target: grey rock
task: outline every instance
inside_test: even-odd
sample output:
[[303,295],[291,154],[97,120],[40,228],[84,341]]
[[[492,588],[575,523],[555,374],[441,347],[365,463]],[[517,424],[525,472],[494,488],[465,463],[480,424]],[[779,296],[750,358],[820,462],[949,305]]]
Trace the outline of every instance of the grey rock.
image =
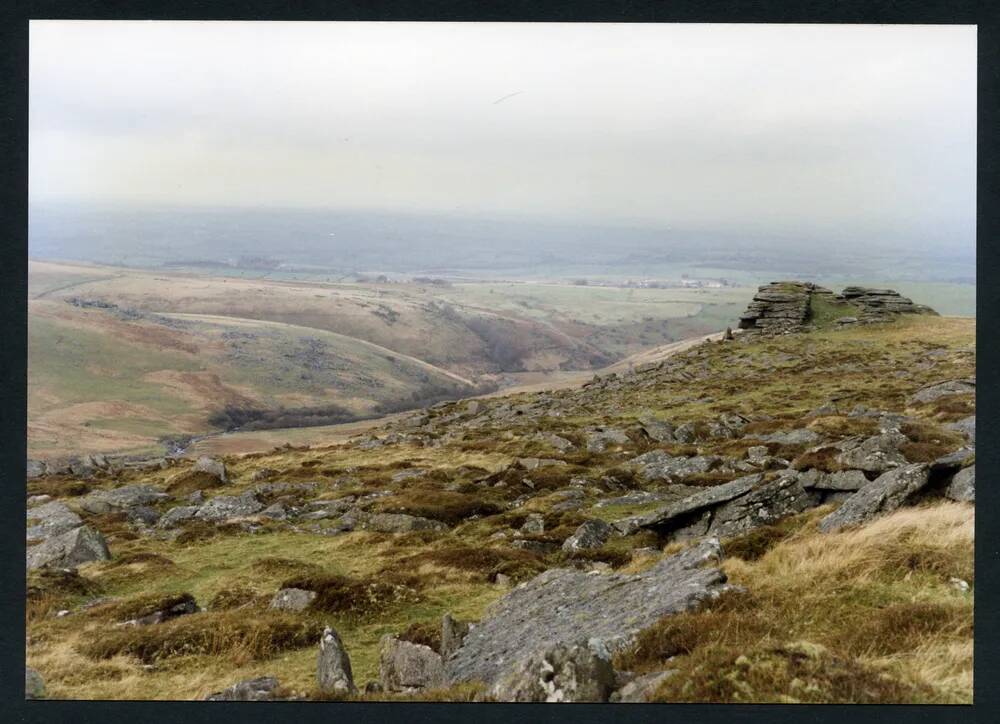
[[44,476],[47,472],[47,466],[43,461],[31,459],[27,459],[26,464],[26,476],[28,480]]
[[286,588],[278,591],[271,600],[269,607],[273,609],[296,612],[300,612],[309,607],[309,606],[317,596],[316,592],[303,589],[293,588]]
[[722,555],[718,540],[709,539],[692,548],[664,559],[639,574],[591,574],[571,569],[551,569],[516,587],[493,605],[487,616],[470,631],[462,645],[446,663],[449,681],[480,681],[491,686],[519,660],[557,644],[574,644],[582,635],[601,641],[612,651],[629,644],[638,632],[667,615],[689,610],[725,591],[726,576],[717,567]]
[[520,529],[522,533],[530,535],[539,535],[544,533],[545,528],[544,517],[538,513],[529,513]]
[[380,658],[380,672],[379,679],[384,691],[391,692],[411,692],[444,686],[446,682],[444,664],[441,656],[427,646],[401,640],[389,634],[381,639]]
[[261,511],[264,507],[251,490],[237,496],[217,496],[199,507],[195,517],[208,521],[221,521],[229,519],[251,516]]
[[975,394],[976,390],[975,380],[951,380],[927,386],[921,389],[911,396],[909,400],[910,404],[932,402],[942,397],[951,395],[962,394]]
[[677,427],[674,432],[674,437],[677,442],[686,443],[694,442],[698,438],[697,430],[694,424],[689,422],[690,423],[685,423]]
[[204,491],[199,489],[194,491],[188,496],[185,500],[193,505],[200,505],[204,503],[206,499]]
[[607,428],[590,433],[587,438],[587,443],[586,447],[589,452],[604,452],[611,446],[621,446],[629,443],[629,439],[627,435],[623,430],[615,428]]
[[562,452],[566,452],[574,447],[574,444],[569,440],[556,434],[548,433],[542,433],[537,436],[538,440]]
[[711,523],[708,530],[708,534],[723,537],[735,536],[761,526],[771,524],[783,518],[803,511],[820,503],[819,494],[804,490],[795,471],[788,471],[770,482],[766,482],[746,494],[731,500],[712,511]]
[[27,498],[26,504],[28,508],[39,506],[51,502],[53,497],[45,494],[39,495],[32,495]]
[[90,503],[105,503],[112,508],[124,509],[135,506],[155,504],[168,499],[169,495],[151,485],[131,485],[109,490],[94,491],[81,500],[81,506]]
[[447,525],[439,521],[405,514],[379,513],[370,516],[365,523],[366,528],[379,532],[390,533],[396,533],[426,530],[442,531],[447,530]]
[[727,483],[706,488],[698,492],[650,513],[616,522],[614,527],[623,532],[634,532],[640,528],[661,529],[669,529],[678,527],[675,523],[678,519],[685,518],[691,514],[726,502],[747,493],[764,480],[762,473],[742,477]]
[[834,532],[844,527],[862,524],[881,514],[892,512],[900,507],[914,494],[926,486],[929,478],[928,466],[922,463],[905,465],[885,473],[856,492],[836,510],[821,520],[818,528],[823,532]]
[[525,470],[531,471],[546,467],[557,466],[564,466],[568,464],[565,461],[553,459],[546,459],[540,458],[529,457],[525,458],[518,458],[517,461],[518,466]]
[[587,521],[580,525],[572,535],[564,541],[562,547],[563,551],[572,551],[601,548],[615,530],[609,524],[602,520],[594,519]]
[[975,440],[976,417],[975,415],[971,415],[946,426],[950,429],[963,433],[969,441],[974,444]]
[[194,471],[207,473],[215,477],[224,484],[229,482],[227,470],[225,465],[222,461],[208,457],[202,457],[197,460],[191,469]]
[[559,549],[559,544],[549,540],[517,539],[510,542],[511,547],[527,551],[541,555],[546,555]]
[[190,594],[184,594],[180,600],[167,607],[125,622],[121,625],[136,626],[145,626],[158,624],[185,615],[197,613],[199,609],[195,600]]
[[452,617],[450,613],[446,613],[442,618],[442,633],[441,638],[440,653],[443,660],[447,660],[452,654],[460,648],[471,627],[469,623],[456,620]]
[[267,676],[241,681],[219,692],[213,693],[206,697],[206,701],[267,701],[276,699],[275,694],[279,687],[278,679],[272,676]]
[[845,445],[842,452],[836,457],[836,461],[844,468],[861,470],[867,472],[882,473],[908,463],[905,457],[898,448],[908,442],[906,436],[898,432],[891,431],[874,436],[860,442],[850,442]]
[[839,471],[828,474],[815,469],[799,474],[799,479],[804,488],[811,489],[834,491],[856,491],[870,482],[860,470],[851,470]]
[[705,473],[716,467],[722,462],[722,458],[715,456],[673,457],[662,451],[657,450],[646,453],[629,461],[630,465],[640,466],[640,476],[646,480],[664,480],[670,482],[682,480],[687,477]]
[[290,513],[288,508],[281,502],[275,502],[260,512],[260,516],[274,520],[283,520],[289,517]]
[[178,506],[171,509],[161,517],[158,523],[158,527],[163,528],[171,528],[183,521],[195,518],[200,508],[199,506]]
[[325,627],[320,643],[317,665],[317,684],[322,693],[343,695],[356,693],[357,689],[354,682],[351,664],[349,656],[338,633],[330,627]]
[[975,458],[975,450],[972,448],[963,448],[938,458],[931,463],[931,470],[937,472],[954,472],[972,463]]
[[975,502],[975,465],[965,468],[956,473],[945,492],[946,497],[952,500],[964,502]]
[[131,523],[149,526],[156,525],[161,516],[158,511],[148,506],[142,505],[130,507],[125,510],[127,520]]
[[650,418],[641,418],[640,421],[643,432],[651,439],[657,442],[671,442],[675,441],[675,426],[668,422],[658,420]]
[[503,702],[604,702],[608,700],[617,682],[608,651],[600,646],[592,648],[584,638],[572,643],[556,643],[541,651],[536,652],[518,661],[493,686],[490,693],[495,700]]
[[784,432],[777,432],[756,437],[761,440],[767,442],[772,442],[787,445],[812,445],[820,440],[821,436],[814,431],[806,428],[801,428],[795,430]]
[[64,504],[58,501],[53,501],[39,506],[28,509],[26,514],[28,525],[26,532],[26,540],[31,541],[45,540],[72,530],[82,525],[82,519]]
[[25,699],[42,699],[46,698],[46,691],[43,679],[39,673],[34,669],[30,667],[25,667]]
[[622,496],[612,498],[608,498],[597,502],[594,507],[599,508],[622,505],[644,505],[659,502],[664,500],[670,496],[666,492],[646,491],[634,491]]
[[407,469],[401,470],[391,476],[391,481],[394,483],[404,482],[404,481],[416,479],[424,476],[427,471],[419,468],[409,468]]
[[32,569],[43,567],[74,568],[81,564],[93,561],[110,559],[110,554],[104,538],[100,533],[86,526],[82,526],[51,537],[27,550],[26,558],[27,568]]
[[649,701],[652,696],[663,682],[675,673],[672,669],[667,671],[655,672],[634,678],[618,690],[611,700],[623,703],[644,703]]

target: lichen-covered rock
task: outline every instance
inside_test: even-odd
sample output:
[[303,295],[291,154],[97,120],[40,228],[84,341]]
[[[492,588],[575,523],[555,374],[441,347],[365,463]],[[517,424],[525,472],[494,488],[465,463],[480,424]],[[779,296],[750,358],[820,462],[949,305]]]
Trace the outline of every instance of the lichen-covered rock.
[[962,502],[975,502],[975,464],[959,471],[952,479],[947,488],[945,494],[949,499]]
[[194,519],[200,509],[200,506],[178,506],[171,509],[160,518],[157,525],[161,528],[171,528],[186,520]]
[[218,496],[201,505],[195,515],[198,519],[210,521],[220,521],[233,518],[247,517],[256,514],[265,507],[251,490],[237,496]]
[[26,513],[28,524],[25,538],[29,541],[42,541],[68,532],[82,525],[82,519],[64,504],[58,501],[52,501],[39,506],[28,509]]
[[613,651],[633,641],[636,634],[664,616],[689,610],[727,590],[726,577],[718,567],[722,553],[718,539],[708,539],[689,549],[660,561],[645,571],[635,574],[591,574],[571,569],[550,569],[511,590],[491,608],[488,615],[471,629],[461,646],[445,663],[449,681],[480,681],[491,686],[519,660],[557,644],[573,644],[582,636],[600,640]]
[[975,445],[976,415],[970,415],[946,426],[963,434],[971,444]]
[[804,489],[795,471],[786,471],[773,480],[762,484],[746,494],[733,499],[713,510],[708,530],[708,534],[723,537],[731,537],[764,525],[768,525],[786,517],[816,506],[820,501],[819,495]]
[[387,634],[381,639],[380,658],[380,682],[385,692],[412,692],[424,689],[442,687],[445,683],[445,671],[442,656],[429,647],[403,640]]
[[495,700],[504,702],[606,702],[616,685],[615,674],[608,651],[599,644],[592,648],[584,638],[573,643],[557,643],[516,662],[493,686],[490,693]]
[[611,701],[622,703],[644,703],[650,701],[652,696],[663,682],[676,672],[670,670],[646,674],[632,679],[618,689],[611,697]]
[[695,456],[691,457],[677,456],[671,456],[659,449],[639,456],[629,461],[630,465],[640,466],[639,475],[646,480],[681,481],[685,478],[705,473],[718,466],[724,460],[716,456]]
[[110,554],[104,538],[100,533],[86,526],[81,526],[70,531],[51,537],[27,550],[26,561],[28,570],[43,567],[74,568],[86,562],[110,559]]
[[908,442],[906,436],[896,431],[889,431],[861,441],[852,441],[841,444],[842,451],[836,458],[836,462],[844,468],[876,473],[880,474],[906,464],[907,460],[899,448]]
[[831,491],[856,491],[870,482],[861,470],[847,470],[830,473],[824,473],[819,470],[813,469],[799,474],[799,478],[804,488]]
[[329,694],[337,694],[341,695],[352,694],[357,691],[354,680],[349,656],[337,632],[329,627],[325,627],[320,643],[317,665],[317,683],[321,692]]
[[206,701],[267,701],[275,699],[279,684],[278,679],[272,676],[267,676],[241,681],[219,692],[212,693],[206,697]]
[[578,527],[574,533],[563,542],[562,549],[566,551],[572,551],[601,548],[615,530],[608,523],[599,519],[593,519],[585,522]]
[[902,506],[911,496],[925,487],[929,479],[929,470],[926,464],[918,463],[903,466],[887,472],[863,487],[849,498],[836,510],[820,521],[819,528],[822,532],[834,532],[844,527],[862,524],[881,514],[891,512]]
[[594,452],[598,453],[606,451],[609,447],[616,446],[620,446],[629,443],[629,439],[627,435],[623,430],[614,428],[608,428],[595,431],[588,435],[586,447],[589,452]]
[[910,397],[909,404],[924,403],[929,403],[946,396],[964,394],[975,394],[976,390],[975,380],[969,379],[962,379],[958,380],[951,380],[927,386],[921,389]]
[[539,535],[543,533],[545,529],[544,516],[538,513],[529,513],[526,518],[520,529],[521,532],[528,535]]
[[698,492],[650,513],[621,520],[614,523],[614,527],[624,534],[630,534],[641,528],[667,530],[678,527],[680,522],[686,521],[690,514],[715,506],[747,493],[764,480],[762,473],[739,478],[720,485],[708,487]]

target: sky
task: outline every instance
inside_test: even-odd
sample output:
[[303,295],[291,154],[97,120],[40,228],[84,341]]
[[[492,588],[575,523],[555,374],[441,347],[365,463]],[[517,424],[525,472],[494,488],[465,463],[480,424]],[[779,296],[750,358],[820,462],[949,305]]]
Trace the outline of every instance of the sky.
[[101,21],[32,21],[30,35],[30,201],[283,208],[296,207],[534,218],[666,228],[696,228],[821,238],[912,239],[915,245],[975,244],[976,31],[974,26],[908,26],[342,23]]

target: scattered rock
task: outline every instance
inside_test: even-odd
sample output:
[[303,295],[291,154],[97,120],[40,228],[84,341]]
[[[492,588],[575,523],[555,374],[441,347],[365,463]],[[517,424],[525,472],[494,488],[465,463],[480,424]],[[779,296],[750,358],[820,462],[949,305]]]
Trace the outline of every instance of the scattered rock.
[[944,396],[963,394],[975,394],[976,390],[975,380],[967,380],[951,380],[927,386],[921,389],[911,396],[909,400],[910,404],[925,403],[932,402]]
[[507,702],[607,702],[614,688],[616,680],[608,651],[598,643],[592,648],[584,638],[572,643],[557,643],[517,661],[511,668],[491,689],[491,696],[498,701]]
[[716,467],[722,462],[722,458],[715,456],[673,457],[662,451],[657,450],[642,455],[629,461],[629,465],[641,465],[639,475],[646,480],[663,480],[671,482],[707,472]]
[[270,609],[275,609],[295,612],[299,612],[305,610],[317,596],[316,592],[303,589],[293,588],[286,588],[278,591],[272,599],[269,605]]
[[439,521],[405,514],[379,513],[370,516],[364,524],[368,529],[385,533],[398,533],[425,530],[431,530],[440,531],[447,530],[447,525]]
[[357,689],[355,685],[349,656],[337,632],[329,627],[325,627],[320,642],[317,666],[317,683],[321,692],[328,694],[348,695],[356,693]]
[[545,529],[544,516],[538,513],[529,513],[520,529],[521,533],[529,535],[540,535],[544,533]]
[[862,524],[879,515],[898,509],[907,499],[926,485],[929,478],[928,465],[921,463],[902,466],[885,473],[856,492],[837,509],[820,521],[819,528],[822,532],[834,532],[844,527]]
[[110,559],[110,554],[104,538],[100,533],[86,526],[81,526],[70,531],[53,536],[27,550],[26,559],[28,570],[43,567],[74,568],[81,564],[93,561]]
[[53,501],[27,510],[27,517],[28,525],[25,536],[28,541],[45,540],[68,532],[82,525],[82,519],[64,504],[58,501]]
[[586,446],[588,451],[598,453],[606,451],[609,446],[620,446],[630,443],[628,436],[623,430],[615,428],[606,428],[590,433],[587,438],[587,444]]
[[623,686],[611,697],[612,701],[623,703],[647,703],[659,687],[659,685],[676,672],[667,669],[667,671],[655,672],[634,678]]
[[201,507],[198,506],[179,506],[171,509],[158,520],[158,527],[163,528],[171,528],[184,521],[192,519],[196,516]]
[[442,687],[445,683],[445,671],[441,655],[424,645],[401,640],[391,635],[386,635],[381,639],[380,662],[380,682],[385,692],[414,692],[422,689]]
[[195,516],[200,519],[210,521],[219,521],[250,516],[261,511],[264,507],[251,490],[237,496],[218,496],[199,507]]
[[753,436],[757,439],[767,442],[778,443],[784,445],[811,445],[816,443],[822,438],[819,434],[812,430],[805,428],[798,429],[786,432],[777,432],[760,436]]
[[615,530],[609,524],[602,520],[594,519],[587,521],[580,525],[572,535],[564,541],[562,547],[563,551],[572,551],[601,548]]

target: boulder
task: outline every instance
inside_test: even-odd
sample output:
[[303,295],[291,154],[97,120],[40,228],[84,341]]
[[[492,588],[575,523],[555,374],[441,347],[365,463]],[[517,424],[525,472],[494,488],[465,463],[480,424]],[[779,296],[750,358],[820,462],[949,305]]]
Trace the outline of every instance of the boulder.
[[592,574],[572,569],[550,569],[511,590],[491,607],[488,616],[473,627],[465,638],[462,645],[445,663],[449,682],[480,681],[491,687],[519,661],[556,644],[573,645],[583,636],[602,641],[611,652],[628,645],[638,633],[664,616],[690,610],[726,591],[726,577],[718,567],[722,554],[718,539],[707,539],[694,547],[663,559],[641,573],[633,574],[616,573]]
[[529,535],[540,535],[544,533],[545,529],[544,516],[538,513],[529,513],[526,518],[520,529],[521,533]]
[[276,699],[279,686],[278,678],[267,676],[241,681],[219,692],[212,693],[206,697],[206,701],[267,701]]
[[[169,498],[169,495],[153,486],[144,484],[126,486],[110,490],[102,490],[91,493],[81,500],[81,505],[85,506],[102,503],[111,508],[125,509],[136,506],[146,506],[158,503]],[[107,512],[103,510],[94,510],[93,512]]]
[[199,506],[178,506],[171,509],[158,520],[158,527],[163,528],[171,528],[186,520],[194,519],[200,508]]
[[25,699],[42,699],[46,698],[46,691],[43,679],[39,673],[34,669],[30,667],[25,667]]
[[381,639],[380,658],[380,682],[385,692],[412,692],[430,688],[436,688],[446,685],[445,671],[441,655],[424,645],[401,640],[391,635],[386,635]]
[[191,469],[196,472],[204,472],[218,479],[222,483],[226,485],[229,481],[226,466],[222,461],[204,456],[199,458]]
[[580,525],[572,535],[564,541],[561,548],[565,551],[572,551],[601,548],[615,530],[607,523],[599,518],[587,521]]
[[841,444],[842,452],[837,455],[836,461],[842,468],[860,470],[880,474],[906,464],[907,460],[898,448],[908,442],[907,436],[895,431],[890,431],[861,441],[853,440]]
[[975,444],[976,415],[972,415],[945,426],[961,433],[973,444]]
[[398,533],[425,530],[443,531],[447,529],[447,525],[439,521],[405,514],[383,513],[370,515],[365,524],[366,528],[379,532],[390,533]]
[[785,445],[813,445],[821,439],[820,435],[814,431],[807,428],[800,428],[795,430],[784,432],[777,432],[754,437],[765,442],[770,442]]
[[356,693],[357,689],[354,682],[350,659],[342,642],[337,632],[329,627],[325,627],[321,638],[317,666],[317,683],[321,692],[328,694],[334,694],[343,695]]
[[764,478],[762,474],[755,474],[736,479],[730,482],[706,488],[698,492],[650,513],[614,522],[614,527],[623,533],[629,534],[641,528],[668,530],[679,527],[679,523],[685,522],[691,514],[721,504],[745,494],[762,482]]
[[446,660],[456,651],[460,648],[471,627],[469,623],[456,620],[452,617],[450,613],[446,613],[442,618],[442,626],[440,652],[442,659]]
[[913,495],[927,485],[929,478],[929,469],[927,464],[917,463],[902,466],[883,474],[863,487],[849,498],[836,510],[820,521],[819,528],[822,532],[833,532],[845,527],[862,524],[881,514],[891,512],[899,508]]
[[140,525],[151,526],[155,525],[160,520],[160,513],[156,510],[148,506],[140,505],[125,509],[126,519],[131,523]]
[[640,418],[641,430],[651,439],[657,442],[673,442],[675,439],[674,435],[676,427],[670,423],[650,418]]
[[854,491],[858,490],[869,482],[864,473],[859,470],[848,470],[831,473],[824,473],[819,470],[813,469],[799,474],[799,479],[804,488],[828,491]]
[[733,499],[713,510],[708,530],[708,534],[723,537],[729,537],[741,534],[758,527],[771,524],[781,519],[818,505],[820,501],[819,495],[804,489],[795,471],[787,471],[773,480],[762,484],[746,494]]
[[662,683],[675,672],[671,670],[648,673],[637,677],[625,684],[612,695],[611,700],[622,703],[644,703],[649,701]]
[[197,613],[199,609],[195,600],[190,594],[183,594],[172,600],[160,610],[154,611],[137,618],[127,621],[122,625],[141,626],[153,625],[185,615]]
[[278,591],[271,600],[269,607],[273,609],[297,612],[305,610],[317,596],[317,592],[295,588],[286,588]]
[[26,514],[28,525],[25,538],[29,541],[42,541],[68,532],[82,525],[82,519],[64,504],[58,501],[52,501],[39,506],[28,509]]
[[26,476],[29,480],[43,476],[47,473],[47,469],[46,465],[43,461],[31,459],[27,459],[26,466]]
[[670,482],[682,480],[687,477],[705,473],[722,463],[722,458],[715,456],[673,457],[662,451],[656,450],[639,456],[629,461],[630,465],[640,466],[639,475],[646,480],[664,480]]
[[946,497],[952,500],[964,502],[975,502],[975,464],[959,471],[952,479],[945,492]]
[[964,380],[951,380],[923,387],[910,397],[909,404],[928,403],[945,396],[963,394],[975,394],[976,390],[975,380],[969,379]]
[[542,433],[537,436],[538,440],[556,449],[561,452],[565,452],[573,448],[574,444],[569,440],[558,435],[550,433]]
[[86,526],[81,526],[70,531],[50,537],[38,545],[28,548],[26,556],[27,569],[34,569],[42,567],[74,568],[81,564],[93,561],[110,559],[110,554],[104,538],[100,533]]
[[606,451],[609,446],[621,446],[629,443],[629,439],[627,435],[623,430],[615,428],[606,428],[590,433],[587,438],[587,442],[586,446],[588,451],[598,453]]
[[572,643],[557,643],[517,661],[491,688],[490,694],[495,700],[503,702],[607,702],[615,687],[616,679],[609,652],[599,644],[592,648],[584,638]]
[[216,496],[198,508],[195,518],[210,521],[221,521],[233,518],[239,518],[253,515],[261,511],[264,507],[251,490],[237,496]]

